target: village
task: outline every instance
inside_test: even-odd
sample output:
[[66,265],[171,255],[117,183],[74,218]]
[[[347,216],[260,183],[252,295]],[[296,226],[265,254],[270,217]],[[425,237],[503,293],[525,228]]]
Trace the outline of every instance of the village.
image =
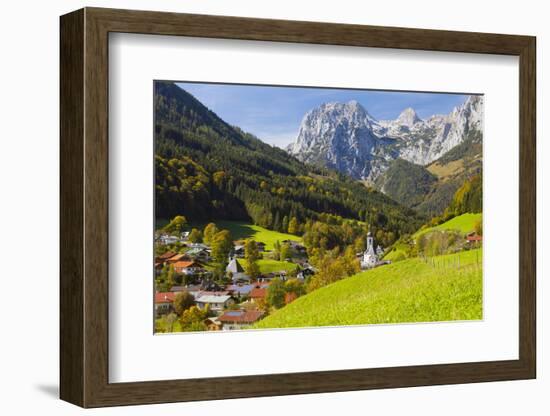
[[[155,257],[155,317],[157,324],[154,332],[172,332],[206,330],[240,330],[249,328],[269,314],[269,310],[287,305],[306,292],[305,288],[308,279],[315,274],[315,269],[309,262],[306,248],[301,242],[289,239],[276,242],[274,247],[266,248],[266,242],[248,239],[231,241],[227,250],[227,257],[223,270],[219,270],[218,263],[214,257],[212,245],[205,242],[198,242],[188,230],[177,234],[163,232],[157,233],[155,241],[156,253],[162,252]],[[357,254],[357,260],[363,270],[390,263],[381,259],[384,252],[381,246],[375,246],[373,238],[369,232],[366,238],[366,250]],[[253,261],[259,259],[280,259],[295,267],[266,272],[257,270],[248,274],[243,266],[250,263],[250,255],[247,251],[253,250],[255,254]],[[189,323],[186,327],[176,327],[181,321]]]
[[[401,252],[408,249],[408,256],[420,258],[424,263],[428,257],[434,263],[434,256],[464,252],[481,247],[482,238],[477,231],[465,231],[477,228],[468,223],[463,232],[455,231],[453,222],[462,221],[471,214],[467,214],[450,222],[451,229],[428,228],[418,231],[405,246],[397,244],[386,250],[378,244],[370,230],[358,238],[365,243],[360,252],[341,253],[339,257],[344,269],[354,262],[347,274],[336,277],[337,269],[332,268],[332,263],[325,263],[308,256],[309,251],[300,237],[290,234],[281,234],[259,227],[259,233],[234,240],[230,231],[210,223],[202,231],[197,228],[187,231],[183,217],[177,217],[166,227],[156,232],[155,239],[155,296],[154,301],[155,333],[172,332],[216,331],[244,330],[255,327],[262,320],[304,295],[334,281],[361,271],[377,268],[403,260]],[[285,239],[274,241],[274,235]],[[319,284],[311,284],[323,276]],[[476,216],[472,216],[472,221],[479,222]],[[455,260],[460,266],[460,256]]]

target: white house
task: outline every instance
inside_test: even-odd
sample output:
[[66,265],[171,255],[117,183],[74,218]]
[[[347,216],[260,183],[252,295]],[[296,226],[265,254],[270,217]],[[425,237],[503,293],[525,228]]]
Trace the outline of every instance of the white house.
[[234,302],[230,295],[219,295],[205,294],[201,294],[196,300],[197,305],[201,310],[209,306],[211,311],[219,312],[230,306]]

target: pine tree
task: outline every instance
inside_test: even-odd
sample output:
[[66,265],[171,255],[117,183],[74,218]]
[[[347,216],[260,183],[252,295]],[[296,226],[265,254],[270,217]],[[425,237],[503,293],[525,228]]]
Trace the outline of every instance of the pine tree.
[[285,215],[283,218],[281,226],[282,226],[282,231],[286,233],[289,227],[289,223],[288,216]]

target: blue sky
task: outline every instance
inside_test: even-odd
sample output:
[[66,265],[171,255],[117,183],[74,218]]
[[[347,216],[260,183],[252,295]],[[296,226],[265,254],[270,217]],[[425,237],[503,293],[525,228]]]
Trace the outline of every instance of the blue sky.
[[381,120],[397,118],[401,111],[408,107],[414,108],[421,119],[436,114],[446,114],[465,101],[467,95],[452,94],[404,92],[294,87],[280,87],[248,85],[195,83],[177,82],[179,86],[190,93],[225,121],[255,135],[263,141],[283,148],[296,138],[302,118],[309,110],[326,102],[347,102],[355,99],[374,117]]

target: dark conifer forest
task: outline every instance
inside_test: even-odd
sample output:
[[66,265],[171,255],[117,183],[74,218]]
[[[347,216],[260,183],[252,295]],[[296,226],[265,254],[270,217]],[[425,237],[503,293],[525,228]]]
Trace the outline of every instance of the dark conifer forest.
[[154,100],[155,122],[155,205],[157,219],[168,219],[180,214],[196,222],[218,219],[251,221],[255,224],[278,231],[285,231],[291,218],[295,218],[303,229],[307,222],[318,221],[334,225],[352,221],[397,237],[402,234],[414,232],[425,220],[412,210],[401,205],[382,193],[334,171],[304,164],[281,149],[269,145],[234,126],[230,126],[191,95],[172,82],[155,82]]

